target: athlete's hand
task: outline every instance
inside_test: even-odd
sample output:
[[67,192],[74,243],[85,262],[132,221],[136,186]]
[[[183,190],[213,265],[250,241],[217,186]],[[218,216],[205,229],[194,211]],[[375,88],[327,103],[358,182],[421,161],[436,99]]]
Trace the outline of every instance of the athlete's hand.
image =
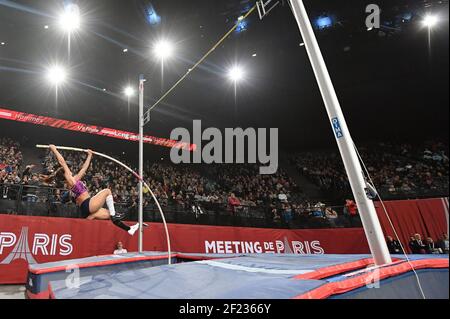
[[56,146],[54,145],[49,145],[49,147],[52,152],[56,152],[57,150]]
[[89,149],[86,151],[89,156],[93,156],[93,151]]

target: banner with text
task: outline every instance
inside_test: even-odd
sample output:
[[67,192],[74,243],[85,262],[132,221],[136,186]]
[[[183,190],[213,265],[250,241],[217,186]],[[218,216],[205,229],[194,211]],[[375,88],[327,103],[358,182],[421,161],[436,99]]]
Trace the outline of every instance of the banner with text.
[[[20,112],[0,108],[0,119],[45,126],[61,129],[96,135],[119,139],[137,142],[139,139],[139,134],[114,129],[91,125],[70,121],[42,116]],[[171,148],[186,149],[184,150],[195,151],[196,149],[196,145],[178,141],[150,136],[144,136],[144,143]]]
[[[120,230],[109,221],[92,221],[77,219],[0,215],[0,284],[25,283],[28,264],[39,263],[111,254],[120,240],[128,251],[137,251],[137,236],[131,237],[125,232]],[[285,253],[304,254],[368,254],[369,250],[363,228],[345,229],[296,230],[209,226],[170,224],[169,229],[172,245],[172,251],[186,253],[203,253],[218,254],[241,253],[272,253],[281,254]],[[430,236],[436,241],[443,233],[448,232],[448,198],[444,199],[435,199],[385,202],[391,219],[406,248],[410,236],[418,231],[423,237]],[[144,251],[168,251],[163,224],[152,223],[144,231]],[[392,229],[380,204],[375,203],[385,235],[392,235]]]
[[[109,221],[91,221],[76,219],[0,215],[0,284],[25,283],[28,263],[41,263],[92,256],[112,254],[117,242],[121,241],[128,251],[137,251],[137,236],[131,237],[116,227]],[[356,254],[369,252],[363,229],[306,230],[291,230],[225,227],[171,224],[169,228],[172,244],[172,251],[187,253],[207,253],[216,254],[239,253],[265,253],[326,254]],[[167,251],[166,238],[162,224],[151,224],[145,229],[144,238],[144,249],[148,251]]]

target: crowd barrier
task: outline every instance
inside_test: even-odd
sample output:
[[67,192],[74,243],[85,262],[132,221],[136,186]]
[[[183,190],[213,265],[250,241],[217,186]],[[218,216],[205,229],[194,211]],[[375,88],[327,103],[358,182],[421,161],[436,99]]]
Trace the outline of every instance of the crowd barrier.
[[[242,205],[232,210],[226,204],[203,202],[193,202],[189,204],[181,205],[161,201],[167,221],[171,223],[182,224],[195,224],[217,226],[253,227],[264,228],[307,229],[340,228],[361,227],[360,217],[351,218],[343,214],[344,206],[331,206],[339,215],[338,219],[330,219],[315,215],[317,208],[304,209],[301,213],[293,212],[287,219],[279,208],[279,218],[275,219],[269,205],[255,206],[253,207]],[[0,185],[0,214],[35,216],[50,217],[81,218],[82,214],[72,202],[61,202],[61,195],[67,190],[25,185]],[[138,221],[137,205],[128,203],[116,203],[116,210],[127,213],[128,221]],[[144,222],[162,222],[161,217],[155,204],[149,204],[144,207]]]
[[[129,251],[137,251],[137,237],[131,237],[108,221],[90,221],[81,219],[28,216],[0,215],[0,284],[24,283],[28,265],[70,259],[111,254],[120,240]],[[196,225],[192,224],[169,224],[173,252],[222,254],[239,253],[261,253],[328,254],[368,254],[369,250],[363,228],[307,229],[279,229]],[[386,202],[386,206],[393,223],[406,249],[410,235],[420,232],[424,237],[430,236],[437,240],[444,233],[448,232],[448,199],[431,199],[425,200]],[[162,223],[152,223],[144,231],[144,251],[167,251],[166,240]],[[376,208],[386,235],[394,234],[380,204],[376,202]]]

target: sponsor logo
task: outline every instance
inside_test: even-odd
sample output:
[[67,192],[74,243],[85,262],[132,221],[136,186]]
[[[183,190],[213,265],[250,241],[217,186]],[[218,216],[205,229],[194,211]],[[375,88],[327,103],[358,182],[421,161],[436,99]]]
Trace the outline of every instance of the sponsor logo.
[[300,255],[309,254],[324,254],[325,252],[318,240],[310,241],[289,241],[286,237],[283,241],[279,240],[270,242],[250,241],[205,241],[205,253],[220,254],[231,254],[235,253],[256,254],[266,253],[267,254],[302,254]]
[[69,256],[73,251],[73,246],[71,242],[72,238],[71,234],[65,234],[61,235],[55,234],[51,234],[35,233],[31,241],[31,247],[30,245],[28,233],[28,227],[22,227],[18,240],[16,233],[6,232],[0,232],[0,256],[2,256],[6,249],[13,247],[13,248],[9,255],[0,262],[3,265],[12,263],[15,259],[21,259],[26,260],[29,264],[33,264],[37,263],[34,257],[41,256]]
[[340,123],[338,118],[333,118],[332,121],[333,128],[335,132],[335,134],[338,140],[344,136],[343,133]]
[[41,124],[39,123],[44,123],[43,119],[40,118],[32,115],[30,114],[19,114],[17,117],[17,118],[19,121],[23,121],[32,123],[36,123]]

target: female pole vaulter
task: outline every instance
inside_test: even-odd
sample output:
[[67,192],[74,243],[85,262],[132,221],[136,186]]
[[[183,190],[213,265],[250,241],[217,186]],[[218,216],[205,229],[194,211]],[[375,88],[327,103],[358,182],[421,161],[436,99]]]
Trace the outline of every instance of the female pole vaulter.
[[[139,223],[130,227],[123,223],[122,220],[126,215],[118,213],[115,210],[113,197],[110,189],[105,189],[101,191],[93,197],[91,197],[86,186],[82,181],[90,165],[93,154],[91,150],[87,151],[88,156],[80,171],[74,177],[64,158],[57,149],[55,145],[50,145],[50,149],[55,155],[64,172],[64,177],[71,191],[74,195],[76,202],[82,213],[83,218],[87,218],[89,220],[107,220],[111,219],[116,226],[126,231],[132,236],[134,235],[139,228]],[[103,208],[106,202],[108,209]]]

